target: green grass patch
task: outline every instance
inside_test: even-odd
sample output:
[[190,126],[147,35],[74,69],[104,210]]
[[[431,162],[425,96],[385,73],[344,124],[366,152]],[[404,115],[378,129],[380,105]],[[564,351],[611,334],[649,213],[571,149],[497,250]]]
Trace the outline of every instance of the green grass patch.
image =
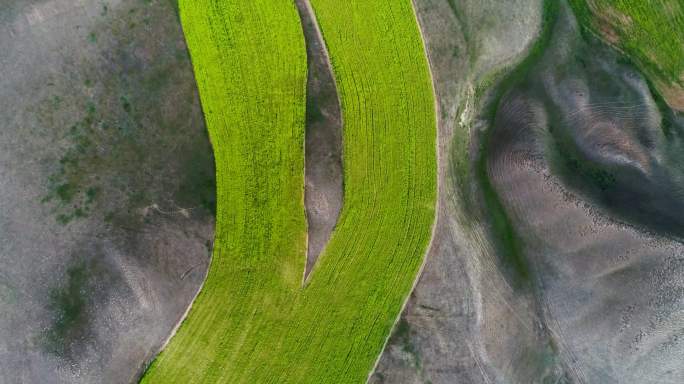
[[410,290],[429,243],[436,199],[436,128],[434,100],[427,62],[411,1],[357,0],[346,2],[342,8],[337,0],[312,0],[332,60],[344,116],[344,174],[345,202],[335,231],[305,286],[301,286],[306,256],[306,225],[303,199],[306,66],[305,45],[297,10],[290,0],[224,1],[180,1],[180,12],[194,67],[217,166],[217,219],[216,242],[208,278],[189,315],[165,351],[160,354],[141,381],[145,383],[364,383]]
[[571,0],[570,2],[581,25],[599,35],[609,42],[623,50],[649,75],[666,84],[676,84],[680,87],[684,86],[684,3],[680,0],[594,0],[590,2],[586,0]]

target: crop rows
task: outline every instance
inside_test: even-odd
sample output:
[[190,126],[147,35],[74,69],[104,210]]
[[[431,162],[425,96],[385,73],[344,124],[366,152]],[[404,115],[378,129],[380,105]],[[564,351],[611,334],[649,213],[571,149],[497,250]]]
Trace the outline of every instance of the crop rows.
[[306,253],[306,227],[303,203],[304,129],[306,61],[303,37],[294,4],[286,0],[252,0],[248,1],[181,0],[181,16],[217,161],[217,229],[214,256],[207,280],[186,321],[143,378],[144,383],[199,382],[260,383],[364,383],[410,290],[430,240],[436,194],[436,130],[433,93],[422,42],[410,0],[353,0],[341,7],[336,0],[312,0],[330,55],[340,95],[344,120],[344,204],[337,227],[305,286],[302,282]]

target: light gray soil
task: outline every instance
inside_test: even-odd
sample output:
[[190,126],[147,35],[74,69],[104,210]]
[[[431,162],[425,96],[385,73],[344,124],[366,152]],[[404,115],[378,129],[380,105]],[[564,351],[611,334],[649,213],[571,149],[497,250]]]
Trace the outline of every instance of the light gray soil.
[[[513,64],[523,56],[526,49],[537,36],[541,19],[541,2],[528,0],[512,1],[478,1],[414,0],[415,5],[427,48],[440,110],[439,127],[441,162],[439,166],[440,186],[440,209],[433,245],[428,254],[424,270],[395,331],[369,383],[446,383],[495,383],[498,378],[509,377],[509,382],[534,383],[533,379],[553,374],[555,367],[542,361],[547,339],[535,329],[539,322],[532,295],[515,293],[497,266],[497,256],[484,223],[469,207],[471,171],[469,150],[471,132],[481,128],[472,124],[476,110],[474,88],[487,76]],[[530,351],[542,351],[538,356],[531,355]]]
[[187,307],[206,274],[213,235],[214,167],[190,64],[173,0],[3,0],[0,10],[0,220],[0,383],[129,383],[136,380],[146,361],[152,358]]
[[681,236],[684,226],[681,222],[683,180],[681,154],[684,125],[679,117],[662,104],[659,108],[644,77],[616,53],[597,42],[583,39],[568,6],[563,8],[563,13],[554,30],[550,47],[521,83],[509,91],[500,104],[493,128],[488,164],[488,173],[525,245],[525,253],[538,286],[537,297],[543,308],[543,318],[551,333],[559,355],[569,368],[568,377],[577,383],[684,383],[684,330],[684,247]]
[[342,121],[339,100],[327,53],[310,6],[307,0],[295,0],[302,20],[303,29],[306,41],[308,64],[305,163],[305,202],[308,224],[308,240],[307,261],[305,275],[310,272],[329,239],[335,227],[343,202],[342,133]]
[[[681,159],[682,117],[665,108],[652,95],[644,78],[615,53],[595,42],[583,42],[571,14],[566,12],[552,35],[549,50],[500,101],[494,121],[483,107],[493,98],[473,99],[470,87],[482,83],[481,75],[499,71],[501,79],[538,33],[541,2],[471,2],[440,0],[416,0],[442,110],[440,126],[443,159],[440,197],[443,202],[435,238],[422,276],[370,382],[375,383],[682,383],[683,277],[680,214],[682,174]],[[493,229],[492,210],[483,208],[483,186],[476,173],[483,140],[489,140],[485,172],[521,245],[523,264],[519,271],[506,265],[506,253]],[[493,94],[501,86],[486,80]],[[447,55],[459,51],[468,58]]]

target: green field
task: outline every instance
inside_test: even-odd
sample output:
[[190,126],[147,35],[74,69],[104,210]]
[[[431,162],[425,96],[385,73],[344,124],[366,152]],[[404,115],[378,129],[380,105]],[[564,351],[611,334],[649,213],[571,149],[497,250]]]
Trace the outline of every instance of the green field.
[[430,239],[436,200],[436,122],[433,92],[422,41],[410,0],[352,0],[341,7],[337,0],[312,0],[331,57],[341,99],[344,122],[344,206],[335,232],[305,286],[301,286],[306,255],[306,227],[303,199],[306,57],[300,22],[292,0],[184,0],[180,2],[180,15],[188,42],[217,163],[217,229],[214,255],[208,278],[185,323],[143,377],[143,383],[364,383],[415,280]]
[[680,0],[570,0],[580,23],[601,36],[609,42],[625,51],[658,86],[668,102],[674,106],[680,106],[680,110],[684,109],[684,28],[684,2]]

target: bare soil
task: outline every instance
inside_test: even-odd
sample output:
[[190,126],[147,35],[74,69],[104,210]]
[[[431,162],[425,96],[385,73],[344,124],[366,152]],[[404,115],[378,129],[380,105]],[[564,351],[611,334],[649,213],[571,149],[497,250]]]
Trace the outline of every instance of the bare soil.
[[[681,212],[681,163],[682,117],[655,97],[646,80],[617,53],[594,41],[584,41],[565,5],[545,55],[527,71],[527,77],[505,91],[494,118],[476,112],[483,106],[470,101],[468,87],[479,84],[480,75],[511,66],[535,34],[539,19],[523,27],[519,19],[508,19],[480,2],[473,9],[462,2],[416,1],[443,110],[440,133],[447,136],[449,161],[440,196],[444,201],[437,232],[424,272],[371,381],[375,383],[673,383],[683,381],[681,365],[682,277],[682,226],[676,212]],[[529,276],[527,283],[519,283],[504,261],[492,224],[491,211],[482,210],[483,185],[472,177],[483,147],[480,140],[489,140],[485,171],[520,242]],[[476,8],[499,20],[499,28],[474,31],[466,25],[471,20],[486,26]],[[466,62],[489,66],[467,65],[446,53],[462,47],[471,55]],[[457,114],[450,114],[453,105],[461,105]],[[500,39],[508,48],[492,43]],[[479,45],[490,41],[489,50]]]
[[[474,101],[474,88],[483,79],[520,59],[538,31],[541,17],[541,3],[537,1],[489,2],[460,2],[444,0],[415,0],[415,5],[426,44],[439,105],[440,179],[440,209],[434,238],[423,272],[394,333],[369,383],[496,383],[497,377],[520,377],[522,383],[527,378],[541,376],[548,367],[538,362],[538,357],[520,356],[534,350],[544,351],[546,341],[536,333],[535,324],[538,320],[531,295],[515,293],[497,266],[497,255],[481,219],[474,215],[468,204],[470,189],[470,135],[480,127],[472,122],[477,108]],[[531,363],[521,364],[521,359],[528,359]]]
[[503,99],[494,123],[488,173],[525,245],[525,254],[530,261],[538,288],[535,294],[543,309],[543,321],[551,333],[558,355],[567,369],[567,381],[581,383],[672,383],[684,381],[682,330],[684,303],[684,250],[681,217],[673,213],[682,211],[682,120],[664,104],[656,101],[646,79],[611,49],[593,40],[583,40],[569,8],[563,7],[562,15],[554,30],[551,45],[526,78]]
[[0,194],[0,376],[0,383],[134,383],[146,362],[154,356],[191,301],[206,274],[214,228],[214,167],[211,147],[206,133],[192,70],[173,0],[118,0],[96,1],[50,0],[8,0],[0,8]]
[[328,55],[310,6],[307,0],[295,0],[300,14],[306,42],[308,65],[305,158],[305,203],[308,225],[308,243],[305,276],[310,272],[333,232],[343,203],[343,173],[342,156],[343,146],[342,119],[339,100]]

